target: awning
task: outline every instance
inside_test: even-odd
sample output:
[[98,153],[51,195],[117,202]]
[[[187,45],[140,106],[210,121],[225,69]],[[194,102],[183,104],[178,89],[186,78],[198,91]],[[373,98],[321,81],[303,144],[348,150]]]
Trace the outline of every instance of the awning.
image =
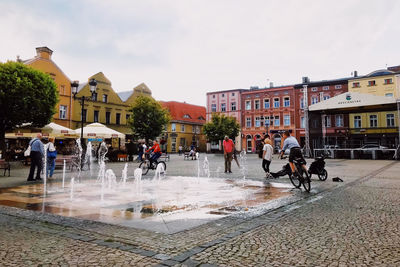
[[[92,123],[83,128],[83,138],[120,138],[125,139],[125,134],[119,132],[105,126],[105,125],[98,123]],[[80,135],[81,131],[81,128],[79,128],[75,130],[76,135]]]
[[80,137],[75,133],[75,131],[71,129],[57,124],[52,122],[46,125],[42,128],[41,129],[44,137],[45,136],[47,135],[51,137],[62,138],[76,138]]
[[386,109],[390,110],[396,107],[396,99],[392,97],[379,96],[371,94],[365,94],[353,92],[347,92],[331,98],[309,106],[309,111],[313,112],[314,111],[320,111],[330,112],[334,111],[353,112],[364,112],[368,110],[378,110],[383,111]]

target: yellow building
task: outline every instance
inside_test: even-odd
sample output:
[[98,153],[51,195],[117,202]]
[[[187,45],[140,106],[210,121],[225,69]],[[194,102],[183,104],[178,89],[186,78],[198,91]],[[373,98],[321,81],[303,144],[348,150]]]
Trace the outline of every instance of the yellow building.
[[57,86],[59,95],[59,101],[56,107],[56,112],[53,117],[53,122],[58,124],[69,128],[73,128],[72,119],[73,109],[71,93],[71,81],[64,73],[56,64],[51,58],[53,51],[47,47],[38,47],[36,49],[37,55],[33,58],[28,60],[22,61],[18,59],[18,61],[22,62],[25,64],[50,75],[50,76],[55,82]]
[[371,94],[379,96],[384,96],[398,98],[400,97],[400,73],[384,69],[375,71],[365,76],[360,77],[356,77],[348,81],[348,88],[349,92],[354,92],[358,93]]
[[[83,110],[84,124],[85,125],[95,122],[101,123],[119,132],[129,135],[132,133],[131,129],[128,124],[128,122],[130,115],[130,106],[138,95],[146,95],[151,96],[151,90],[143,83],[139,85],[132,90],[123,92],[117,94],[112,87],[112,85],[108,78],[101,72],[100,72],[88,78],[88,81],[95,79],[97,83],[97,88],[96,93],[91,101],[85,101],[85,105]],[[91,97],[90,87],[88,82],[79,85],[78,92],[74,101],[73,128],[81,128],[81,106],[79,98],[83,96],[87,97]]]
[[162,147],[164,147],[168,153],[174,153],[179,151],[179,146],[182,146],[183,150],[189,150],[193,144],[198,151],[206,151],[206,138],[203,132],[203,126],[205,123],[206,111],[205,107],[172,101],[169,102],[161,102],[161,105],[169,110],[171,116],[171,120],[166,129],[166,132],[161,143]]

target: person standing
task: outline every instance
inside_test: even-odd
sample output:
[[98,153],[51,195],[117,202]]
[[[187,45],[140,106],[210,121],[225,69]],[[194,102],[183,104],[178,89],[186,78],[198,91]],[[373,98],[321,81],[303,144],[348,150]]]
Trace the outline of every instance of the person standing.
[[138,151],[138,155],[137,162],[141,162],[143,161],[143,157],[144,151],[143,142],[141,142],[143,141],[139,142]]
[[54,144],[54,138],[49,138],[49,142],[47,146],[47,167],[46,174],[47,172],[47,177],[52,178],[55,167],[55,161],[57,156],[57,152],[55,147]]
[[[31,156],[31,163],[29,175],[27,181],[32,181],[37,180],[37,181],[41,180],[40,175],[42,167],[42,159],[44,155],[44,147],[42,141],[41,143],[42,134],[38,133],[36,138],[32,139],[29,144],[31,147],[30,158]],[[37,168],[37,172],[36,179],[33,178],[35,170],[35,168]]]
[[224,137],[223,145],[225,164],[225,173],[228,173],[226,172],[232,173],[231,168],[232,155],[233,155],[234,144],[232,140],[227,136]]
[[269,168],[272,158],[273,151],[273,147],[271,146],[270,142],[267,141],[264,145],[263,147],[262,166],[266,174],[266,178],[268,178],[271,176]]
[[178,152],[179,150],[179,157],[182,153],[183,148],[182,145],[179,145]]

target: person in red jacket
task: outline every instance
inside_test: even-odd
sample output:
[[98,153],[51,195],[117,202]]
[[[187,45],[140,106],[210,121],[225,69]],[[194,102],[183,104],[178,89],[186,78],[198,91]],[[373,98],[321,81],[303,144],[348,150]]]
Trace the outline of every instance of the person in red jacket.
[[231,169],[231,165],[232,157],[234,150],[234,144],[232,140],[227,136],[225,136],[223,143],[224,156],[225,162],[225,173],[230,172],[228,173],[232,173]]
[[147,150],[146,149],[146,153],[147,153],[152,150],[153,150],[153,154],[150,158],[149,161],[150,159],[150,165],[151,167],[152,163],[157,161],[157,160],[161,155],[161,150],[159,145],[156,140],[153,140],[153,146]]

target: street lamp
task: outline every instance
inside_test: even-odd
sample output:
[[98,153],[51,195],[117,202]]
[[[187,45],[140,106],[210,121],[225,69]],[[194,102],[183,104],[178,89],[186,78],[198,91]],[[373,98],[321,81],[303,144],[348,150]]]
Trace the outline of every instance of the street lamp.
[[83,115],[84,111],[84,106],[85,100],[88,101],[92,100],[94,95],[95,95],[97,88],[97,82],[95,79],[91,79],[89,82],[91,97],[84,97],[86,96],[76,97],[78,90],[79,82],[77,81],[73,81],[71,84],[72,91],[74,99],[78,99],[80,101],[81,107],[81,134],[80,138],[81,140],[81,144],[83,144],[83,135],[84,119]]

